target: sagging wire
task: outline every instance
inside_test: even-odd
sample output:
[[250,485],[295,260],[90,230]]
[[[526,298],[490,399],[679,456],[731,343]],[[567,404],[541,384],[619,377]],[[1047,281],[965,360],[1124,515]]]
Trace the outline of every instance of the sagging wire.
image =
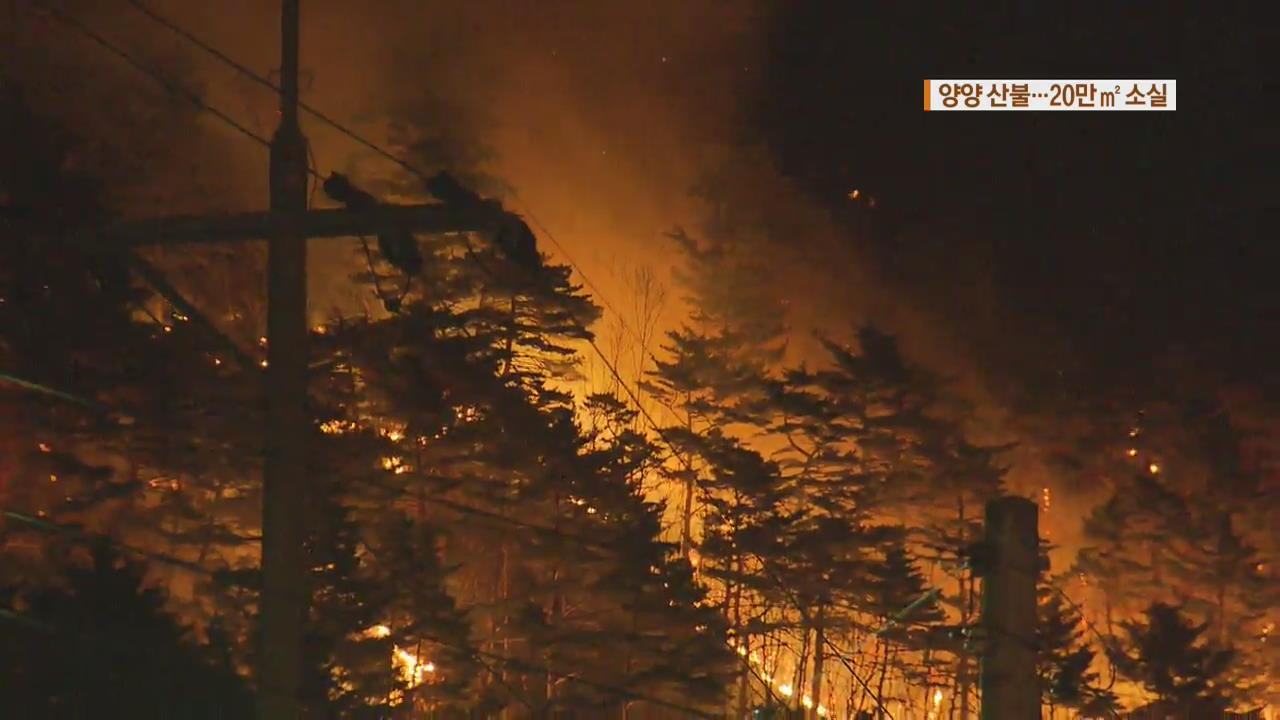
[[935,588],[927,591],[920,597],[910,603],[894,615],[889,618],[882,626],[873,633],[874,636],[880,636],[899,624],[917,610],[926,604],[936,599],[941,593],[941,589]]
[[[1078,615],[1085,627],[1097,640],[1106,658],[1108,666],[1108,684],[1103,690],[1108,692],[1113,689],[1118,677],[1118,669],[1113,655],[1118,652],[1114,644],[1115,639],[1100,631],[1089,617],[1084,608],[1054,582],[1039,583],[1040,574],[1023,567],[1008,566],[1016,572],[1035,575],[1038,587],[1047,587],[1070,606]],[[1039,651],[1038,644],[1013,635],[1013,634],[997,630],[1001,634],[1026,646],[1029,645]],[[944,567],[943,571],[955,579],[962,579],[959,574]],[[973,570],[967,561],[957,569],[962,570]]]
[[[851,677],[858,682],[887,720],[893,720],[893,716],[873,690],[869,686],[868,682],[857,673],[843,651],[823,633],[823,640],[827,647],[841,662]],[[812,626],[813,622],[800,600],[772,570],[765,559],[760,555],[752,553],[760,564],[762,569],[771,577],[773,582],[786,596],[799,613],[804,622]]]
[[45,385],[9,374],[0,372],[0,383],[6,383],[42,394],[57,398],[99,411],[105,410],[105,406],[83,397]]
[[[270,146],[269,141],[170,81],[161,74],[138,61],[77,21],[54,9],[47,8],[52,14],[157,81],[166,88],[182,96],[264,146]],[[278,92],[280,90],[275,84],[250,70],[134,0],[128,0],[132,6],[248,77]],[[426,176],[412,165],[357,134],[306,104],[299,103],[303,110],[347,136],[424,180]],[[666,437],[659,425],[592,338],[587,338],[590,344],[661,439],[670,447],[674,447]],[[467,253],[487,274],[493,274],[474,252],[471,243],[467,241]],[[372,264],[372,255],[367,246],[367,238],[364,242],[367,260]],[[836,654],[850,671],[847,659],[838,651]],[[559,247],[559,243],[552,239],[544,226],[540,228]],[[320,178],[312,166],[309,171],[312,176]],[[866,688],[866,682],[855,674],[855,678]],[[536,218],[531,218],[540,226]],[[669,410],[675,411],[667,404]]]
[[382,288],[372,251],[369,245],[368,237],[360,234],[359,238],[366,260],[367,266],[376,297],[382,302],[385,309],[392,314],[399,314],[403,306],[403,302],[410,291],[412,283],[411,277],[407,275],[398,297],[390,297]]
[[35,528],[93,542],[105,542],[119,549],[142,558],[205,576],[216,577],[218,572],[201,567],[193,563],[125,544],[108,537],[87,532],[81,529],[7,509],[0,509],[0,516],[17,521]]

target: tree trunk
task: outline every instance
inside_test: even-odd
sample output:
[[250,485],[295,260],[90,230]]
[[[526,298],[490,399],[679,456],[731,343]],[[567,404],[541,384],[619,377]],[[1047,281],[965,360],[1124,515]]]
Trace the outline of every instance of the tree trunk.
[[[633,655],[628,644],[624,668],[624,674],[625,682],[630,683],[632,668]],[[630,631],[633,637],[637,636],[638,630],[639,609],[632,611],[632,619]],[[627,720],[629,711],[629,702],[626,698],[622,700],[620,714],[621,720]],[[638,608],[639,603],[638,596],[634,601]]]
[[[868,701],[872,699],[869,686],[860,684],[859,687],[858,701],[855,715],[860,716],[863,712]],[[870,665],[866,672],[859,672],[859,677],[871,677],[875,670],[879,652],[877,647],[870,657]],[[864,670],[860,662],[856,667],[859,671]]]
[[[739,678],[735,718],[742,718],[746,716],[750,692],[750,677],[751,675],[749,667],[745,667]],[[747,641],[746,646],[748,653],[746,662],[750,663],[750,643]]]
[[[970,702],[969,691],[971,684],[971,663],[968,654],[960,658],[959,693],[960,720],[969,720],[970,714]],[[966,574],[961,581],[961,589],[964,599],[964,624],[969,625],[974,614],[975,596],[975,582],[971,574]]]
[[512,368],[514,357],[514,342],[516,334],[517,322],[517,298],[515,293],[513,292],[510,299],[510,305],[511,325],[508,332],[506,340],[506,357],[503,370],[499,375],[506,376]]
[[1219,646],[1225,646],[1227,639],[1225,602],[1226,604],[1226,585],[1223,583],[1217,587],[1217,595],[1218,629],[1217,638]]
[[795,701],[795,707],[803,712],[802,698],[804,694],[803,689],[804,682],[807,675],[807,670],[810,636],[809,628],[805,627],[803,631],[803,639],[801,651],[799,656],[793,681],[791,684],[792,690],[792,696]]
[[[551,594],[547,616],[547,623],[548,629],[553,629],[557,626],[562,613],[563,599],[558,590],[559,572],[559,565],[554,565],[551,571]],[[547,717],[553,717],[554,713],[551,709],[555,701],[557,677],[553,674],[555,670],[549,652],[544,655],[546,671],[546,699]],[[554,520],[552,524],[554,531],[559,532],[560,508],[559,495],[553,493],[552,499],[553,515]]]
[[820,605],[815,619],[814,636],[814,667],[810,695],[812,702],[812,706],[809,711],[810,720],[815,720],[819,717],[817,709],[821,703],[824,664],[825,632],[824,626],[825,608]]
[[[691,544],[691,522],[693,510],[693,504],[695,485],[695,477],[692,464],[686,454],[684,461],[686,474],[684,491],[684,502],[682,510],[682,520],[680,542],[680,550],[681,556],[687,559]],[[691,413],[686,413],[686,428],[692,435],[693,429],[693,419]],[[686,406],[692,402],[691,393],[686,393]]]
[[[744,634],[739,639],[740,643],[744,650],[743,660],[744,664],[739,679],[736,703],[736,717],[741,718],[746,716],[748,702],[751,671],[750,663],[751,651],[750,637]],[[741,583],[736,583],[734,587],[734,619],[735,627],[740,628],[744,626],[742,615],[742,592]],[[739,555],[735,560],[736,573],[740,578],[743,570],[743,558]]]
[[[501,549],[501,559],[498,594],[505,612],[507,606],[508,590],[508,551],[505,541]],[[509,631],[509,618],[504,618],[503,623],[502,656],[504,660],[510,658]],[[509,686],[507,666],[504,662],[499,669],[500,684],[505,687]],[[511,720],[511,709],[509,704],[500,711],[501,720]],[[490,630],[490,639],[496,634],[493,615],[491,613],[489,618]]]
[[889,664],[890,650],[888,641],[881,641],[880,643],[882,660],[875,698],[876,699],[877,713],[883,716],[884,698],[884,688],[886,681]]

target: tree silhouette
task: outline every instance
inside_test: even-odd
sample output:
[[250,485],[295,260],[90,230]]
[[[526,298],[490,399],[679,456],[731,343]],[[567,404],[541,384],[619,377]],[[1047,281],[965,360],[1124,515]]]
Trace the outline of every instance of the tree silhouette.
[[1098,685],[1099,676],[1092,668],[1097,652],[1085,638],[1085,621],[1076,608],[1063,597],[1050,581],[1041,583],[1039,588],[1037,637],[1039,673],[1043,700],[1052,710],[1058,707],[1070,708],[1093,715],[1115,710],[1117,698],[1110,691]]
[[143,586],[143,568],[110,549],[104,542],[75,548],[66,554],[66,565],[59,585],[5,593],[25,607],[23,615],[36,623],[33,628],[6,624],[0,645],[0,666],[7,668],[0,679],[0,696],[12,717],[108,717],[205,719],[247,717],[252,714],[252,700],[247,686],[231,667],[224,648],[198,645],[188,628],[182,627],[163,609],[165,598],[161,592]]
[[1162,701],[1201,711],[1222,712],[1232,702],[1231,689],[1223,682],[1236,653],[1230,649],[1215,649],[1202,640],[1207,624],[1195,624],[1186,618],[1180,608],[1156,601],[1144,610],[1145,621],[1126,621],[1120,624],[1125,635],[1125,650],[1113,652],[1117,668],[1128,678],[1140,684]]

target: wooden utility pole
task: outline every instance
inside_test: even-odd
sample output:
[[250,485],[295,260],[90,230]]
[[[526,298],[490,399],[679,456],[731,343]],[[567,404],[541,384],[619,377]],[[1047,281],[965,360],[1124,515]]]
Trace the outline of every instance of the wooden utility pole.
[[281,34],[280,124],[270,144],[270,211],[201,216],[154,218],[105,228],[73,229],[60,233],[59,239],[93,253],[121,253],[153,288],[194,320],[199,329],[249,370],[257,370],[250,355],[221,333],[153,267],[131,251],[139,246],[265,239],[269,240],[265,451],[262,517],[262,582],[259,611],[260,635],[257,714],[260,720],[299,720],[305,712],[300,691],[303,661],[303,645],[310,593],[304,548],[308,530],[303,502],[309,492],[307,441],[311,423],[307,407],[307,241],[314,237],[383,236],[401,238],[412,244],[414,233],[488,232],[514,263],[537,263],[536,242],[526,224],[495,201],[483,200],[443,173],[421,179],[443,204],[399,206],[380,204],[366,194],[367,201],[340,211],[307,209],[308,149],[299,124],[298,80],[300,0],[281,0]]
[[1003,497],[987,503],[986,512],[986,528],[983,542],[987,566],[984,570],[981,619],[985,644],[981,662],[982,720],[1039,720],[1041,716],[1036,644],[1037,607],[1036,586],[1039,565],[1037,520],[1038,506],[1023,497]]
[[300,689],[303,637],[308,604],[303,544],[307,533],[299,504],[305,507],[307,466],[307,310],[306,239],[300,222],[307,209],[307,147],[298,120],[299,0],[282,0],[281,21],[280,122],[270,145],[270,208],[279,219],[277,231],[269,240],[268,279],[265,461],[263,475],[260,628],[259,695],[258,715],[261,720],[295,720],[303,715]]

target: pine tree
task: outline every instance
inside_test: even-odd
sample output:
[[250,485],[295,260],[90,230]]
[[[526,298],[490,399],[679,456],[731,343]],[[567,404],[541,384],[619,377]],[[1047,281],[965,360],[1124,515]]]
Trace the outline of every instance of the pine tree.
[[1258,553],[1252,540],[1264,534],[1253,533],[1251,538],[1240,531],[1241,509],[1249,508],[1258,482],[1244,471],[1240,458],[1241,439],[1214,403],[1187,402],[1160,403],[1139,414],[1125,434],[1124,471],[1109,500],[1096,508],[1085,524],[1088,545],[1080,551],[1076,566],[1089,583],[1100,590],[1108,621],[1138,610],[1153,597],[1179,604],[1191,618],[1208,623],[1210,641],[1223,648],[1230,641],[1238,654],[1231,666],[1229,681],[1242,701],[1251,695],[1260,699],[1265,692],[1265,642],[1259,642],[1267,622],[1265,610],[1272,601],[1276,587],[1258,568],[1266,568],[1266,558]]
[[[717,601],[734,628],[734,642],[746,655],[761,647],[762,637],[796,628],[795,598],[785,581],[786,558],[792,548],[792,529],[801,517],[785,505],[787,498],[777,466],[736,441],[714,431],[704,436],[684,436],[684,446],[675,440],[677,452],[689,448],[705,465],[705,475],[698,479],[706,513],[698,551],[703,575],[718,585]],[[739,700],[744,703],[750,682],[749,672],[744,668],[740,677]]]
[[1178,707],[1217,712],[1225,710],[1231,703],[1230,688],[1223,686],[1235,654],[1232,649],[1214,649],[1201,638],[1208,624],[1195,624],[1187,619],[1180,608],[1155,601],[1145,609],[1145,621],[1126,621],[1120,624],[1125,634],[1125,649],[1114,653],[1114,659],[1120,672],[1144,687],[1161,701]]
[[384,623],[395,646],[395,659],[410,707],[422,711],[469,706],[467,692],[475,690],[479,659],[475,654],[470,620],[447,586],[449,572],[440,559],[441,532],[431,525],[398,515],[388,520],[380,543],[377,582],[390,588]]
[[1280,600],[1277,585],[1258,570],[1266,565],[1255,548],[1248,544],[1235,530],[1231,513],[1223,513],[1216,528],[1208,527],[1194,533],[1179,553],[1170,558],[1171,574],[1187,589],[1179,591],[1188,614],[1205,619],[1209,641],[1216,647],[1234,647],[1237,656],[1229,674],[1237,696],[1242,699],[1252,697],[1260,699],[1266,690],[1269,678],[1264,665],[1267,648],[1261,640],[1265,635],[1268,611]]
[[[655,367],[641,387],[660,403],[680,415],[679,428],[685,432],[701,432],[707,428],[752,422],[752,404],[760,399],[767,369],[781,361],[785,353],[785,308],[771,294],[766,279],[770,270],[760,257],[742,251],[729,230],[710,222],[706,237],[695,238],[678,228],[668,235],[684,256],[685,266],[677,275],[697,307],[689,323],[667,334],[667,343],[661,347],[668,359],[655,360]],[[676,457],[675,467],[666,468],[667,476],[682,490],[680,539],[686,553],[692,542],[697,475],[695,455]],[[728,291],[721,279],[730,274],[751,278]]]
[[[817,371],[791,370],[784,375],[787,386],[772,432],[784,437],[790,449],[783,452],[797,470],[794,477],[805,489],[805,501],[818,512],[834,512],[851,523],[849,532],[862,538],[859,543],[867,553],[877,550],[876,524],[895,524],[910,517],[905,536],[916,549],[940,549],[955,556],[976,534],[976,509],[999,492],[1003,470],[994,463],[1000,448],[978,447],[966,441],[959,422],[940,413],[941,386],[937,379],[902,356],[894,339],[869,327],[858,330],[856,348],[829,341],[824,344],[831,359],[828,367]],[[967,623],[972,607],[962,584],[954,604],[960,611],[960,623]],[[856,597],[856,583],[845,591]]]
[[1125,609],[1138,597],[1154,591],[1153,573],[1149,556],[1144,545],[1135,537],[1136,531],[1130,521],[1140,509],[1132,507],[1131,499],[1123,494],[1115,494],[1092,511],[1085,521],[1084,530],[1089,545],[1081,549],[1076,559],[1075,570],[1086,577],[1089,583],[1101,591],[1105,610],[1103,616],[1108,634],[1112,634],[1117,616],[1123,617]]
[[[435,278],[433,296],[408,302],[388,319],[334,327],[322,337],[337,370],[323,389],[330,438],[371,443],[344,473],[367,478],[349,498],[366,518],[387,505],[440,528],[441,561],[452,570],[438,604],[415,611],[392,600],[408,641],[417,625],[429,656],[463,645],[460,620],[464,612],[471,630],[472,661],[484,669],[475,696],[482,710],[522,705],[536,712],[597,706],[610,693],[597,686],[700,702],[719,691],[718,671],[728,653],[718,621],[698,606],[701,590],[673,567],[657,537],[656,511],[634,495],[653,451],[635,431],[616,432],[628,423],[600,397],[586,403],[614,430],[586,432],[576,422],[573,398],[554,387],[575,357],[570,344],[585,337],[595,311],[568,283],[566,269],[547,266],[532,273],[503,270],[497,255],[453,238],[425,242],[424,272]],[[442,654],[432,660],[439,677],[465,659]],[[453,642],[429,641],[444,625],[460,629]],[[620,551],[601,553],[598,545],[617,535]],[[651,593],[654,567],[667,595]],[[406,564],[386,565],[390,552],[373,552],[386,571]],[[424,583],[438,582],[441,573],[417,573]],[[486,514],[469,518],[458,511],[462,506]],[[422,689],[438,695],[446,690],[430,682]],[[651,557],[650,563],[636,567],[633,557]],[[401,625],[388,623],[395,639]],[[450,611],[446,596],[459,600]]]
[[147,718],[213,718],[246,716],[252,713],[252,699],[247,684],[231,669],[221,648],[198,645],[190,630],[165,611],[164,593],[143,583],[144,567],[113,550],[105,539],[87,545],[53,547],[48,557],[58,562],[60,580],[50,585],[8,589],[5,607],[19,603],[29,624],[20,626],[6,623],[0,641],[0,665],[6,667],[0,686],[8,712],[16,717],[105,716]]
[[[184,560],[203,563],[214,550],[246,544],[223,520],[210,524],[202,513],[206,495],[216,504],[226,500],[217,480],[244,473],[237,489],[251,485],[255,455],[251,447],[253,390],[226,379],[203,339],[180,314],[162,320],[153,311],[163,303],[135,286],[122,256],[87,252],[53,238],[65,229],[109,220],[105,191],[74,157],[83,158],[88,143],[73,138],[48,119],[36,116],[20,102],[6,96],[3,109],[5,128],[21,152],[0,171],[0,191],[15,222],[7,227],[0,273],[0,346],[6,369],[18,376],[67,393],[88,403],[31,392],[4,392],[2,413],[10,419],[6,439],[17,462],[12,476],[0,481],[0,502],[21,512],[96,529],[150,548],[184,555]],[[215,439],[241,441],[232,454]],[[38,536],[23,534],[23,541],[43,542]]]
[[1086,639],[1085,621],[1075,606],[1067,601],[1051,579],[1043,579],[1039,586],[1037,639],[1039,672],[1043,700],[1053,714],[1055,708],[1066,707],[1092,716],[1115,711],[1116,696],[1098,684],[1099,674],[1092,669],[1097,652]]
[[[883,704],[885,684],[890,667],[905,653],[923,650],[928,644],[928,629],[946,619],[944,611],[934,602],[919,606],[927,591],[925,579],[905,542],[905,532],[898,531],[884,546],[883,558],[870,566],[870,595],[865,606],[877,623],[877,645],[881,654],[879,679],[876,686],[877,701]],[[904,678],[918,679],[904,667]]]
[[393,643],[384,633],[371,631],[385,621],[390,587],[375,576],[363,546],[359,527],[340,502],[336,486],[331,480],[315,489],[309,510],[314,523],[312,537],[306,548],[311,588],[310,615],[304,640],[305,654],[309,664],[304,675],[302,691],[310,706],[333,714],[348,715],[354,712],[388,708],[396,693],[403,691],[403,685],[395,675],[392,665]]

